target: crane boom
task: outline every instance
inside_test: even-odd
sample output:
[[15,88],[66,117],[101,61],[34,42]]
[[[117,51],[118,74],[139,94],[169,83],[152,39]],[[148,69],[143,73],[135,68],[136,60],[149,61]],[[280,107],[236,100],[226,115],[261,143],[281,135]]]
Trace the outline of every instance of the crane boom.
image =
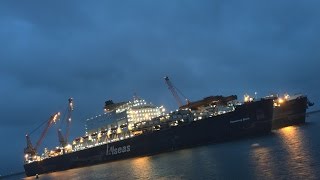
[[41,135],[34,148],[36,151],[42,142],[47,133],[50,126],[58,120],[60,116],[60,112],[58,112],[56,113],[50,117],[50,118],[47,122],[46,126]]
[[164,77],[164,78],[169,90],[170,90],[172,94],[179,106],[180,108],[183,104],[182,101],[178,95],[176,89],[173,85],[171,81],[170,81],[168,76]]
[[63,121],[60,122],[63,122],[61,123],[66,122],[66,127],[65,131],[66,131],[64,135],[63,134],[61,129],[58,129],[58,136],[59,142],[62,147],[66,146],[68,142],[68,140],[70,129],[71,119],[73,108],[73,98],[69,98],[68,101],[68,106],[66,110],[66,113],[67,115],[65,119],[63,117]]
[[171,81],[170,81],[168,76],[164,77],[166,83],[169,89],[173,95],[176,100],[177,104],[178,103],[180,109],[183,105],[184,107],[184,104],[182,100],[180,98],[178,94],[179,93],[184,99],[185,97],[186,105],[189,105],[190,103],[190,101],[186,98],[180,90],[179,92],[179,89],[174,86]]
[[69,102],[68,106],[68,110],[67,123],[65,138],[65,141],[68,142],[68,139],[70,130],[71,120],[72,112],[74,108],[73,103],[73,98],[69,98],[68,101]]

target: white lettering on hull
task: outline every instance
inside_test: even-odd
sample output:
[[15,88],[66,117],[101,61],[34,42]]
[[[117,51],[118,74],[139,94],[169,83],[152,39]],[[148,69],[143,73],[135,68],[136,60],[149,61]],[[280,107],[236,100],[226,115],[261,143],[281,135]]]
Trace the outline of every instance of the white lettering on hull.
[[109,155],[113,155],[125,153],[130,152],[130,145],[126,145],[128,146],[116,147],[112,146],[109,148],[107,148],[106,153],[107,157]]
[[236,120],[230,121],[230,124],[235,123],[246,121],[251,119],[248,117],[246,118],[244,118]]

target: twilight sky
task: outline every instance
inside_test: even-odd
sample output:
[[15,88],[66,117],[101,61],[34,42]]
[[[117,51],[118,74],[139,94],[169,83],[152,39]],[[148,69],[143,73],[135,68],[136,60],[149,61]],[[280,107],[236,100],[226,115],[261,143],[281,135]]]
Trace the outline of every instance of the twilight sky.
[[[252,94],[257,91],[261,97],[270,93],[305,93],[319,107],[320,79],[320,20],[320,2],[315,0],[296,0],[286,1],[272,0],[264,1],[246,0],[242,1],[232,0],[228,1],[216,0],[201,1],[189,0],[169,0],[153,1],[147,0],[125,1],[104,1],[58,0],[52,1],[34,0],[30,1],[0,0],[0,7],[0,133],[2,144],[0,152],[0,175],[23,170],[23,149],[26,145],[25,134],[47,119],[56,111],[64,112],[69,96],[74,98],[75,108],[70,136],[74,138],[83,135],[85,119],[102,112],[105,100],[123,101],[131,99],[134,93],[156,105],[164,105],[171,110],[178,107],[162,78],[167,74],[176,86],[192,101],[211,95],[227,95],[236,94],[241,100],[244,93]],[[56,127],[52,127],[42,147],[53,147],[58,144]],[[34,144],[39,137],[39,132],[31,137]]]

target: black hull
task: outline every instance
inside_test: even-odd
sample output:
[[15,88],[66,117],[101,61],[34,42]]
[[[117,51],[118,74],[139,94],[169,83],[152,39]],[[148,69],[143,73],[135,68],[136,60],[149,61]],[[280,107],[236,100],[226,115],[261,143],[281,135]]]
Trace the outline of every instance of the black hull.
[[45,159],[41,161],[37,161],[24,165],[25,172],[27,176],[33,176],[37,174],[59,171],[113,161],[117,160],[149,155],[186,148],[212,143],[235,139],[246,136],[250,136],[267,134],[271,131],[273,111],[273,104],[272,100],[262,100],[255,102],[247,103],[237,107],[235,111],[228,113],[180,125],[157,131],[146,133],[130,138],[82,150],[67,154]]
[[306,96],[303,96],[286,102],[282,105],[279,107],[275,107],[274,110],[274,115],[272,123],[272,129],[277,129],[289,126],[302,124],[305,123],[306,114],[306,110],[308,106],[308,100]]

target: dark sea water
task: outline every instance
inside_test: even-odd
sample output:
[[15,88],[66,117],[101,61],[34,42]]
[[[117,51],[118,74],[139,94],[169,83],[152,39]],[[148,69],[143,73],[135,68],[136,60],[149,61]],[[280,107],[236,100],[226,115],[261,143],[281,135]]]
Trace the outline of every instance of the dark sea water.
[[[320,113],[308,115],[306,124],[299,126],[292,126],[273,131],[268,135],[260,137],[250,138],[223,143],[182,150],[153,156],[135,158],[99,165],[42,175],[38,179],[144,179],[227,179],[320,179]],[[24,178],[23,176],[11,177],[14,179]],[[30,177],[24,179],[34,179],[34,177]]]

